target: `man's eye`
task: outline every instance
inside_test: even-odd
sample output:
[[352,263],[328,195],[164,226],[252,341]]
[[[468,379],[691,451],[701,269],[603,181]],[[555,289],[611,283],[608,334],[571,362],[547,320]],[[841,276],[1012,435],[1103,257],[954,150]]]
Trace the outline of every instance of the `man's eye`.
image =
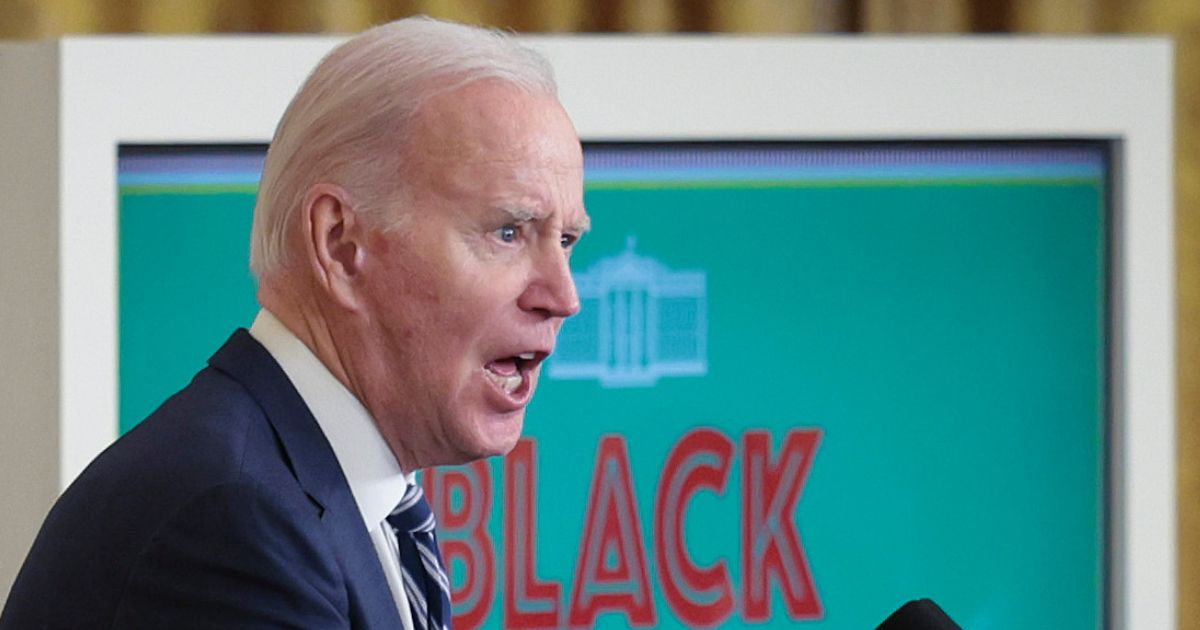
[[503,242],[508,243],[512,243],[516,241],[519,234],[519,231],[518,227],[512,224],[508,224],[499,228],[496,232],[499,239]]
[[578,236],[571,234],[563,234],[560,239],[561,245],[564,249],[570,249],[578,240]]

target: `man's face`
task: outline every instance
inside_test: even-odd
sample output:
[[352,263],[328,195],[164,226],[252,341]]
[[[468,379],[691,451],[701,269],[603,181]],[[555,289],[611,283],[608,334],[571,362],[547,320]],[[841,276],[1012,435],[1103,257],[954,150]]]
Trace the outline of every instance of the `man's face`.
[[508,452],[520,436],[525,410],[535,390],[542,361],[552,350],[563,320],[579,311],[579,300],[567,265],[572,246],[588,227],[582,196],[582,155],[577,135],[565,112],[553,97],[526,94],[498,81],[480,81],[430,99],[411,124],[411,141],[404,156],[403,223],[393,230],[373,229],[368,237],[363,277],[364,337],[356,387],[405,468],[462,462]]

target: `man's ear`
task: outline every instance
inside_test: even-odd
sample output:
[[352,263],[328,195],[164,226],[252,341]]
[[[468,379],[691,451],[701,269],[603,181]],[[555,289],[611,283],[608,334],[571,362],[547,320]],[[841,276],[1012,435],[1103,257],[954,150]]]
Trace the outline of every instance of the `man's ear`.
[[359,307],[358,282],[363,269],[365,237],[365,226],[362,218],[352,206],[347,192],[339,186],[328,184],[317,184],[310,188],[304,198],[302,207],[305,245],[316,284],[336,303],[353,311]]

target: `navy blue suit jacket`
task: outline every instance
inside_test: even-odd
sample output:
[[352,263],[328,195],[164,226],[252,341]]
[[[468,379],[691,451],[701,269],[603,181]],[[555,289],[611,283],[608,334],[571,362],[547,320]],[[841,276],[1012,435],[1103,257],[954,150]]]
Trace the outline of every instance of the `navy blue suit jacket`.
[[238,330],[188,386],[100,455],[66,491],[49,514],[17,578],[0,619],[0,629],[53,628],[400,628],[401,622],[379,560],[335,455],[305,404],[272,356],[244,330]]

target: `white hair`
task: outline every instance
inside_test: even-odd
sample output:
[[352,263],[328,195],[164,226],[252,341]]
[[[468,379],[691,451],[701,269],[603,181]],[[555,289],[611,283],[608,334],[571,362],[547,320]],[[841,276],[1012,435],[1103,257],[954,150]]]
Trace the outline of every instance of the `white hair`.
[[347,190],[357,210],[372,220],[399,221],[398,213],[385,217],[388,201],[395,199],[403,184],[401,159],[407,124],[423,103],[433,96],[482,79],[500,79],[532,93],[557,94],[552,68],[543,56],[518,44],[508,33],[420,17],[408,18],[374,27],[335,48],[317,65],[289,105],[277,127],[266,158],[255,209],[251,240],[250,268],[259,280],[281,272],[292,258],[286,234],[308,190],[317,183],[334,183]]

